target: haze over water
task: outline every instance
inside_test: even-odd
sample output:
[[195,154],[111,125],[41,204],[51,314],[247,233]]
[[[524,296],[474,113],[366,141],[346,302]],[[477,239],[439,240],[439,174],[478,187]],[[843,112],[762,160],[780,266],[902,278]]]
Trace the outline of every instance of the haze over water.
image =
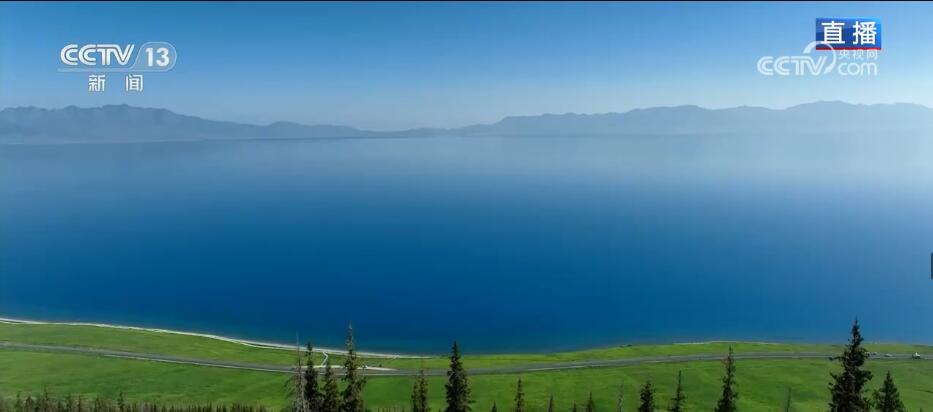
[[933,138],[922,136],[859,137],[855,136],[655,136],[633,137],[375,139],[73,145],[0,146],[0,316],[113,323],[201,331],[262,340],[293,342],[296,332],[320,346],[340,346],[347,322],[352,321],[363,349],[443,353],[455,338],[470,352],[540,351],[633,343],[728,339],[842,342],[857,315],[868,340],[933,343],[933,282],[929,275],[933,241]]

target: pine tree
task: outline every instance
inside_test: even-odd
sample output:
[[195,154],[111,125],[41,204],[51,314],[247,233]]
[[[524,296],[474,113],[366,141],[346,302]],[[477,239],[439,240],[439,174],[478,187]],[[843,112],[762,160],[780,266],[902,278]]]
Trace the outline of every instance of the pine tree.
[[654,394],[654,388],[649,378],[642,388],[640,392],[640,400],[641,402],[637,412],[654,412],[656,408],[655,409]]
[[860,333],[860,327],[856,318],[851,330],[851,338],[842,355],[839,359],[843,367],[842,374],[831,374],[833,381],[830,385],[831,399],[829,406],[829,412],[868,412],[870,402],[863,394],[865,386],[872,377],[871,372],[862,369],[868,357],[867,350],[861,346],[863,339]]
[[467,412],[471,411],[471,407],[470,390],[467,375],[462,362],[458,344],[454,341],[450,358],[450,365],[447,374],[448,382],[445,384],[447,404],[445,412]]
[[13,408],[14,408],[14,412],[23,412],[25,409],[24,401],[23,400],[20,392],[17,392]]
[[514,400],[513,412],[525,412],[525,403],[524,396],[523,385],[521,377],[518,378],[516,393]]
[[898,390],[896,387],[890,372],[888,372],[882,385],[882,387],[874,392],[874,407],[877,412],[906,412],[905,406],[900,398]]
[[414,384],[411,397],[411,412],[429,412],[427,389],[427,383],[423,366],[422,365],[419,375]]
[[348,326],[346,344],[347,353],[344,360],[344,365],[345,373],[343,380],[345,385],[342,395],[341,412],[366,412],[362,396],[362,391],[366,382],[366,378],[359,376],[358,370],[360,362],[355,351],[355,345],[352,324]]
[[[59,411],[65,411],[74,412],[76,409],[76,402],[74,397],[71,394],[67,395],[64,403],[59,402]],[[0,400],[0,411],[4,410],[3,406],[3,402],[4,401]]]
[[306,400],[308,411],[313,412],[321,412],[321,410],[323,399],[323,395],[319,386],[318,378],[318,374],[314,367],[313,353],[313,349],[310,343],[307,346],[306,360],[304,380],[304,396]]
[[93,403],[92,410],[96,412],[100,412],[109,411],[112,409],[104,399],[98,396],[95,399]]
[[[296,343],[296,358],[294,370],[294,374],[292,378],[293,390],[292,394],[294,397],[291,411],[296,412],[309,412],[307,400],[305,393],[306,386],[304,380],[305,378],[303,370],[304,365],[300,350],[300,346]],[[123,410],[122,406],[119,409]],[[122,405],[122,398],[120,404]]]
[[547,409],[547,412],[556,412],[555,409],[555,407],[553,393],[549,395],[549,397]]
[[30,396],[27,396],[24,402],[23,407],[24,407],[23,411],[28,412],[34,412],[36,409],[36,403],[34,399]]
[[585,412],[596,412],[596,407],[595,402],[593,398],[592,392],[590,392],[588,398],[585,408]]
[[668,409],[669,412],[684,412],[684,405],[686,398],[683,392],[682,371],[678,371],[677,383],[674,396],[671,400],[671,404]]
[[340,412],[340,394],[335,375],[328,358],[325,362],[324,383],[324,391],[321,408],[321,412]]
[[736,402],[738,395],[734,387],[736,385],[735,378],[735,372],[736,372],[733,349],[730,344],[728,355],[724,361],[725,370],[725,374],[722,380],[723,383],[721,396],[714,411],[717,412],[737,412]]

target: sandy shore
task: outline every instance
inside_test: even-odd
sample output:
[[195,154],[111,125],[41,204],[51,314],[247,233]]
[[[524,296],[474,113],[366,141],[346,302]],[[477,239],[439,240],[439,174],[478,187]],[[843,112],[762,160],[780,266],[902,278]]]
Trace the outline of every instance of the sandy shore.
[[[156,328],[151,328],[100,323],[74,322],[60,322],[19,319],[0,317],[0,323],[15,324],[58,325],[85,326],[128,330],[132,330],[202,337],[259,348],[295,351],[295,345],[233,338],[212,334]],[[358,356],[373,358],[425,358],[428,356],[396,353],[357,351]],[[346,354],[345,349],[331,348],[319,348],[315,347],[314,352],[339,355]]]

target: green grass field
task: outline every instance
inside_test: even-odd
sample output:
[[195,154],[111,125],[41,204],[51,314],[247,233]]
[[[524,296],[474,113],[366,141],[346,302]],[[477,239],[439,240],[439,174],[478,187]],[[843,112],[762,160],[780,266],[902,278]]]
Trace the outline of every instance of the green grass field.
[[[245,363],[280,365],[292,365],[295,360],[295,353],[289,350],[252,347],[236,343],[203,337],[132,329],[120,329],[90,326],[34,324],[14,324],[0,323],[0,341],[23,343],[98,348],[125,351],[189,357],[203,359],[239,361]],[[767,352],[819,352],[834,353],[841,352],[843,345],[734,342],[714,342],[708,343],[637,345],[612,347],[568,352],[512,354],[469,354],[469,348],[465,348],[464,364],[470,368],[591,360],[652,356],[708,354],[724,354],[731,345],[736,353]],[[400,358],[396,359],[374,358],[365,360],[365,364],[405,369],[429,368],[447,368],[446,355],[441,354],[422,359]],[[882,353],[925,353],[933,355],[933,346],[876,343],[868,344],[870,350]],[[336,364],[341,362],[341,357],[332,355],[331,362]],[[322,355],[316,354],[316,361],[323,360]]]
[[[286,374],[99,357],[91,355],[34,352],[0,349],[0,396],[11,397],[18,392],[35,393],[47,389],[54,395],[74,394],[115,397],[122,392],[128,399],[161,401],[180,404],[237,402],[259,404],[277,408],[285,405]],[[522,373],[530,410],[543,410],[549,393],[554,394],[559,410],[569,410],[572,400],[582,404],[591,390],[600,410],[613,411],[619,384],[625,385],[627,410],[635,410],[638,386],[649,378],[657,385],[661,405],[665,405],[678,370],[683,370],[690,407],[695,410],[711,410],[717,397],[722,369],[720,362],[698,361],[678,363],[658,363],[633,366]],[[294,353],[281,350],[257,348],[207,338],[142,331],[77,326],[0,324],[0,341],[80,346],[254,363],[287,364],[293,360]],[[825,410],[829,374],[838,366],[829,360],[809,359],[805,360],[738,360],[740,408],[744,411],[772,412],[783,402],[787,387],[792,389],[795,409],[799,411]],[[495,355],[465,355],[465,363],[470,367],[662,355],[724,353],[728,343],[648,345],[551,354]],[[892,371],[906,405],[913,411],[923,407],[933,411],[933,361],[876,359],[869,361],[869,367],[876,375],[871,387],[878,386],[885,371]],[[514,395],[516,374],[471,376],[476,411],[488,411],[493,401],[507,411]],[[369,408],[406,408],[413,377],[371,377],[364,393]],[[806,352],[838,351],[841,346],[734,343],[737,352],[791,351]],[[868,347],[878,352],[933,354],[933,347],[875,344]],[[430,377],[432,410],[443,410],[443,377]],[[399,359],[395,360],[367,360],[369,364],[382,363],[399,368],[420,366],[421,360]],[[446,367],[446,360],[442,356],[424,360],[428,367]]]

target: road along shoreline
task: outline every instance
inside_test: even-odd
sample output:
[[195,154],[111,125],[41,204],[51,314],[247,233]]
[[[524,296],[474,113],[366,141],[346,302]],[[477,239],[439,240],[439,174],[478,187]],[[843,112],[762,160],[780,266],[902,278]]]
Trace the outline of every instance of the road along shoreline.
[[[23,324],[46,325],[81,326],[126,330],[130,330],[190,336],[206,338],[257,348],[296,351],[296,346],[291,344],[236,338],[209,333],[159,328],[92,322],[81,322],[49,321],[6,317],[0,316],[0,324]],[[362,351],[356,350],[358,356],[370,358],[399,359],[425,359],[446,356],[446,354],[420,354],[378,351]],[[707,341],[683,342],[669,342],[673,345],[698,345],[720,343],[745,343],[765,345],[776,345],[780,343],[759,341],[709,340]],[[314,347],[313,352],[329,355],[344,355],[348,352],[341,348]],[[306,351],[302,346],[301,350]]]
[[[0,350],[4,349],[35,352],[68,353],[143,361],[150,361],[210,367],[281,373],[294,373],[295,367],[285,365],[266,365],[227,361],[202,359],[81,347],[25,344],[9,342],[0,342]],[[571,369],[618,367],[655,363],[669,363],[699,361],[720,361],[724,356],[711,354],[699,355],[669,355],[578,361],[568,361],[538,364],[495,367],[468,368],[468,372],[473,375],[484,375],[555,371]],[[767,359],[789,360],[798,359],[829,359],[839,354],[835,353],[805,352],[747,352],[733,355],[736,360]],[[397,369],[378,367],[362,366],[360,372],[368,376],[416,376],[422,371],[414,369]],[[888,354],[884,357],[872,358],[882,360],[933,360],[933,357],[914,358],[912,354]],[[427,369],[423,372],[429,376],[445,376],[446,370],[441,369]],[[336,365],[334,369],[337,374],[342,374],[342,368]]]

